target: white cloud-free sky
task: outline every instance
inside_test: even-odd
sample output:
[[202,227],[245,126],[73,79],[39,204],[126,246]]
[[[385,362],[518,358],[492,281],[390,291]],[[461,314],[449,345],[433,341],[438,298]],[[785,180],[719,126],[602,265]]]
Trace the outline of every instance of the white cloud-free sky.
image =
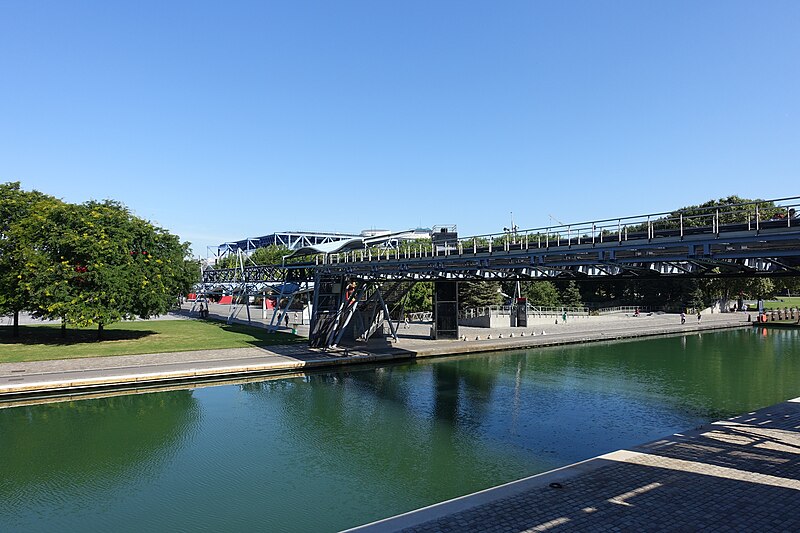
[[569,222],[664,211],[728,195],[769,198],[800,195],[800,3],[795,1],[569,1],[456,2],[452,1],[243,1],[31,2],[7,0],[0,5],[0,181],[14,181],[73,202],[111,197],[193,243],[194,252],[204,256],[208,245],[290,229],[356,232],[366,228],[399,229],[457,223],[461,235],[501,231],[513,214],[520,229],[548,225],[551,217]]

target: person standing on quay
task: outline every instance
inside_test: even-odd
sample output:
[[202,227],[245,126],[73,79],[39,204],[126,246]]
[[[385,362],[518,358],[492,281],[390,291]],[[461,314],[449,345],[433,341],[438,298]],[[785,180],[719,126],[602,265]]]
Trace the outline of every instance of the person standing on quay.
[[701,313],[699,310],[697,313],[697,320],[698,324],[700,323],[701,319]]
[[686,317],[685,312],[681,312],[680,316],[681,318],[681,325],[684,325],[686,320]]

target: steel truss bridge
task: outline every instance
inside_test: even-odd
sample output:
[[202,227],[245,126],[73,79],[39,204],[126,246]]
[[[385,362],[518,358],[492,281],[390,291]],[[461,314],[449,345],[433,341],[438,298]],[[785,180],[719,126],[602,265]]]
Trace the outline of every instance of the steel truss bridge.
[[277,232],[267,235],[224,243],[214,248],[214,257],[221,258],[231,254],[235,254],[240,251],[249,254],[259,248],[273,245],[284,246],[290,249],[297,249],[306,246],[312,246],[332,242],[343,241],[356,237],[358,235],[326,232]]
[[[376,314],[388,320],[391,306],[382,296],[380,287],[389,285],[393,300],[400,300],[412,283],[403,283],[404,290],[391,288],[402,282],[432,281],[440,284],[479,280],[629,279],[710,277],[799,276],[800,269],[800,196],[697,210],[662,213],[459,238],[443,243],[412,243],[397,249],[372,248],[306,256],[303,261],[278,265],[245,266],[243,261],[238,269],[204,270],[200,292],[221,287],[244,294],[262,293],[265,286],[280,287],[273,291],[287,297],[286,287],[302,285],[312,291],[314,304],[310,340],[311,345],[328,346],[338,343],[364,295],[376,301]],[[435,329],[443,315],[457,312],[457,297],[446,296],[444,291],[440,296],[448,303],[447,311],[434,302]],[[378,318],[366,317],[366,330],[371,329]],[[456,326],[446,328],[447,332],[458,331]]]

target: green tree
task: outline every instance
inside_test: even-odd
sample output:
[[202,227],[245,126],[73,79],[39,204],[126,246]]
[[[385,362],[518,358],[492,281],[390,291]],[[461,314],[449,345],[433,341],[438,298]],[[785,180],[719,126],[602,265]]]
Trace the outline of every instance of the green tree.
[[106,204],[88,204],[88,208],[118,210],[123,222],[128,224],[127,235],[128,239],[127,248],[129,257],[133,260],[129,271],[131,296],[130,300],[131,306],[125,310],[126,315],[146,318],[167,312],[175,303],[178,295],[188,293],[194,283],[199,280],[199,269],[196,261],[190,259],[189,243],[181,243],[177,236],[140,218],[132,216],[122,204],[104,203]]
[[691,279],[682,284],[683,291],[680,298],[684,308],[692,308],[696,310],[699,310],[705,307],[704,295],[699,279]]
[[703,286],[704,293],[707,300],[723,299],[728,300],[737,299],[740,295],[747,299],[754,299],[772,297],[776,291],[776,286],[772,279],[761,277],[748,277],[746,278],[716,278],[707,280]]
[[[294,257],[287,257],[293,252],[289,248],[283,245],[272,245],[258,248],[245,257],[244,262],[244,266],[253,265],[279,265],[285,263],[297,263],[309,260],[308,256]],[[234,268],[239,268],[239,260],[237,254],[233,253],[229,253],[217,261],[215,268],[219,269]]]
[[250,261],[258,265],[269,265],[282,264],[283,258],[291,253],[287,246],[271,245],[272,246],[263,247],[256,249],[250,256]]
[[522,292],[528,300],[529,304],[538,307],[555,307],[559,305],[560,296],[554,284],[549,281],[534,281],[525,283],[522,285]]
[[[755,216],[755,207],[758,207],[760,220],[767,220],[782,211],[772,203],[759,199],[748,199],[733,195],[732,196],[711,200],[695,206],[687,206],[669,214],[679,225],[679,217],[682,213],[685,226],[698,226],[711,225],[710,219],[719,207],[720,213],[719,220],[720,224],[739,223],[746,221],[748,214]],[[749,204],[751,203],[757,204],[744,207],[735,207],[741,204]]]
[[494,305],[500,305],[502,302],[502,297],[500,293],[500,283],[496,281],[479,281],[469,282],[459,282],[459,305],[460,309],[479,307]]
[[562,305],[569,307],[583,307],[583,303],[580,291],[577,285],[574,281],[570,280],[561,292],[560,299]]
[[774,280],[775,290],[777,294],[779,292],[788,296],[800,294],[800,276],[790,276],[792,277],[779,278]]
[[19,182],[0,184],[0,313],[13,313],[12,336],[19,337],[19,312],[26,310],[32,310],[35,306],[29,287],[33,279],[38,276],[37,262],[33,257],[37,250],[37,243],[41,230],[30,222],[33,216],[47,206],[61,203],[57,199],[35,191],[21,191]]
[[[721,225],[746,222],[749,217],[755,221],[756,207],[758,208],[758,218],[762,221],[768,220],[774,216],[785,214],[785,210],[778,207],[773,203],[759,199],[748,199],[734,195],[727,197],[710,200],[701,204],[688,206],[675,210],[665,216],[652,220],[651,224],[656,230],[663,229],[675,229],[681,226],[681,220],[684,227],[690,227],[711,226],[719,211],[718,221]],[[627,227],[627,232],[644,232],[647,228],[647,224],[644,223]],[[752,204],[745,206],[740,204]]]
[[419,312],[430,311],[432,307],[433,282],[415,282],[405,296],[405,300],[404,304],[406,312]]
[[32,284],[37,303],[37,314],[77,326],[97,325],[99,339],[105,326],[122,319],[145,318],[168,311],[180,293],[187,292],[199,273],[194,264],[187,262],[188,243],[181,244],[176,236],[132,215],[123,204],[109,200],[102,202],[89,202],[79,205],[61,204],[43,213],[40,253],[36,258],[43,273]]

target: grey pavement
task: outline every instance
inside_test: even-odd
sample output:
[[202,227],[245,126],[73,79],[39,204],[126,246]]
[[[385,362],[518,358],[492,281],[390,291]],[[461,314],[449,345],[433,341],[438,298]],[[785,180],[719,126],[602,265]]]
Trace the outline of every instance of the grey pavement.
[[[682,333],[746,325],[746,316],[738,314],[707,314],[699,325],[694,319],[682,326],[677,315],[660,315],[633,317],[623,315],[606,317],[568,318],[567,323],[541,320],[527,328],[462,328],[461,332],[467,340],[451,341],[430,341],[430,324],[414,323],[399,328],[397,342],[380,338],[363,345],[326,350],[311,349],[304,345],[292,344],[278,346],[209,350],[107,357],[96,357],[22,363],[0,363],[0,398],[43,392],[91,390],[119,385],[124,386],[215,378],[235,378],[367,362],[384,362],[425,357],[515,349],[652,335]],[[211,304],[210,314],[217,319],[228,318],[230,307]],[[170,318],[195,318],[188,304]],[[267,321],[260,318],[260,309],[251,310],[252,324],[263,327]],[[307,332],[307,325],[289,321],[301,335]],[[301,317],[291,317],[300,323]]]
[[[489,334],[495,342],[501,334],[505,340],[513,337],[541,335],[543,331],[546,335],[577,334],[595,334],[613,337],[615,333],[635,335],[639,332],[646,334],[654,329],[664,333],[677,333],[747,324],[747,313],[716,313],[704,312],[699,324],[695,316],[687,315],[686,325],[681,325],[679,315],[659,313],[648,316],[644,314],[637,317],[624,313],[590,317],[569,315],[566,323],[559,317],[542,318],[529,317],[529,326],[525,328],[500,327],[488,328],[460,326],[460,334],[467,337],[468,341],[473,341],[477,338],[485,342]],[[418,341],[430,341],[431,323],[412,322],[407,329],[402,323],[397,325],[398,345],[405,345]],[[308,319],[303,317],[300,312],[289,312],[289,327],[281,327],[280,330],[287,331],[294,327],[299,335],[308,336]],[[266,320],[261,318],[261,308],[250,307],[251,323],[255,325],[267,325],[272,317],[272,312],[268,310]],[[222,306],[211,303],[210,314],[217,319],[227,319],[230,313],[230,306]],[[234,318],[235,322],[246,323],[247,314],[245,307],[240,307]],[[184,305],[183,313],[189,316],[190,305]]]
[[792,532],[800,531],[800,460],[800,398],[627,450],[621,450],[580,463],[354,529],[361,533],[400,531],[419,533],[478,531],[506,532],[573,531],[763,531]]

